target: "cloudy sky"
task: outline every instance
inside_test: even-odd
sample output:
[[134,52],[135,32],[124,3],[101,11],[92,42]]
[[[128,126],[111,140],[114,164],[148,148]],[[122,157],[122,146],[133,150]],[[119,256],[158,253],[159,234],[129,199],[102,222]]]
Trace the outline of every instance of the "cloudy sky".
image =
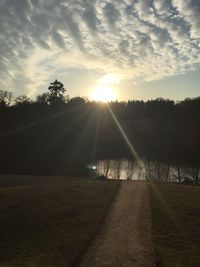
[[0,0],[0,73],[1,89],[12,90],[16,95],[25,94],[33,97],[46,91],[50,82],[56,78],[62,81],[71,97],[78,95],[82,96],[91,97],[92,91],[96,86],[111,86],[120,100],[135,99],[146,99],[160,97],[179,99],[200,95],[200,1],[194,0],[87,0]]

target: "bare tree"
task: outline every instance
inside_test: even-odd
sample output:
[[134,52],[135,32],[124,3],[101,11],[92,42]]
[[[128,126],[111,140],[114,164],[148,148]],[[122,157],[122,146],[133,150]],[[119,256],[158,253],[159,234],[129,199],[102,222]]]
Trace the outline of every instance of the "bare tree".
[[125,167],[126,177],[127,180],[132,180],[133,175],[134,171],[135,167],[134,169],[135,166],[134,162],[131,160],[126,160],[124,163],[125,166],[123,167]]
[[177,164],[177,177],[179,184],[181,181],[181,175],[180,170],[180,166],[181,165]]
[[170,168],[170,164],[171,163],[167,162],[166,167],[166,173],[165,178],[165,182],[168,182],[169,180]]
[[198,165],[194,165],[192,168],[192,173],[193,181],[196,183],[200,182],[199,181],[199,166]]
[[104,177],[108,178],[109,173],[110,169],[110,160],[100,160],[98,163],[98,172],[100,176],[104,176]]
[[24,105],[31,104],[33,102],[30,98],[25,95],[20,95],[22,96],[18,96],[15,100],[15,104],[18,105]]
[[122,162],[119,158],[117,161],[116,159],[115,168],[115,172],[117,179],[120,179],[121,169]]
[[109,174],[110,168],[110,160],[105,160],[105,166],[104,164],[105,168],[105,176],[107,179]]
[[6,107],[10,105],[12,101],[13,97],[13,96],[12,92],[11,92],[4,90],[0,90],[0,107]]

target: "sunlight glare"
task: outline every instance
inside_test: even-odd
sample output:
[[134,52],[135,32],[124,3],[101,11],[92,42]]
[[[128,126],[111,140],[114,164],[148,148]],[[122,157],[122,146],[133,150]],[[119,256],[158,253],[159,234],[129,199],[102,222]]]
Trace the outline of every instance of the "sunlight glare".
[[108,102],[116,100],[116,95],[112,88],[110,87],[104,86],[103,85],[95,87],[91,95],[91,99],[98,102]]
[[118,84],[119,82],[119,77],[113,74],[107,74],[105,75],[98,80],[98,83],[101,84],[105,85]]
[[98,102],[107,102],[114,101],[118,98],[117,97],[115,90],[114,91],[113,86],[119,83],[119,78],[117,75],[111,74],[106,74],[97,80],[97,84],[95,88],[93,90],[91,94],[91,99]]

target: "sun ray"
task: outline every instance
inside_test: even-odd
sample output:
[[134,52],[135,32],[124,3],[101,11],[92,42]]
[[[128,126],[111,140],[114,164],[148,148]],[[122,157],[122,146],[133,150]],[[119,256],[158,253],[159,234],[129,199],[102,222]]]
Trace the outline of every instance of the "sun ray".
[[132,153],[135,159],[139,162],[140,162],[139,159],[139,157],[135,149],[131,143],[128,137],[123,129],[115,115],[112,110],[109,104],[108,105],[108,109],[114,121],[123,137],[125,141]]

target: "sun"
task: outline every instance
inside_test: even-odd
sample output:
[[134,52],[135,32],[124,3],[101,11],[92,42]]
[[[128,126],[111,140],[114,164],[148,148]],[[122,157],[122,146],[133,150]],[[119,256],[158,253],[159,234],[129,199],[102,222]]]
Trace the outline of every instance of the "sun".
[[92,91],[90,97],[93,100],[99,102],[108,102],[115,101],[117,98],[115,85],[119,83],[119,78],[117,75],[110,73],[111,74],[106,74],[101,77],[97,80],[96,85]]
[[91,94],[91,99],[98,102],[106,102],[104,103],[116,100],[116,95],[113,89],[111,88],[113,87],[102,85],[100,85],[95,87]]

